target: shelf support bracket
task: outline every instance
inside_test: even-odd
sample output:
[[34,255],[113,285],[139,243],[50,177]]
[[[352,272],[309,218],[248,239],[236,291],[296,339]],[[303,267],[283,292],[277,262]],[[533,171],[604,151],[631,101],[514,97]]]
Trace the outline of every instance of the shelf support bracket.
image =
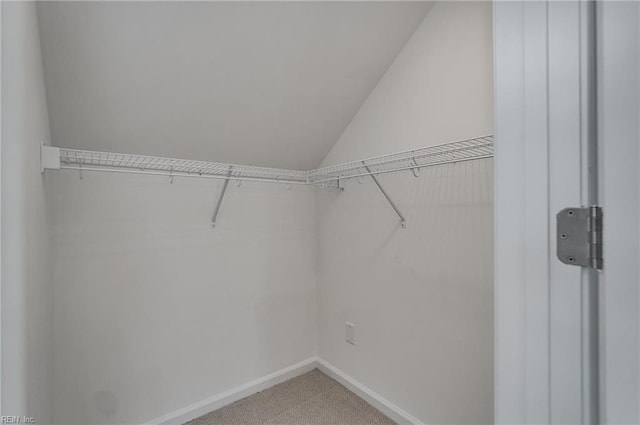
[[215,209],[213,214],[211,227],[216,229],[216,223],[218,214],[224,197],[227,189],[232,172],[232,167],[230,166],[226,176],[227,178],[224,180],[223,185],[216,204]]
[[48,146],[43,143],[41,145],[40,157],[41,167],[41,174],[47,169],[53,169],[60,170],[60,148]]
[[401,221],[401,227],[406,229],[406,222],[405,218],[394,202],[390,197],[383,187],[382,187],[377,178],[366,164],[363,164],[365,168],[373,180],[394,210],[399,217]]
[[411,168],[412,174],[413,172],[414,177],[419,177],[420,172],[420,168],[417,162],[416,161],[415,157],[413,157],[412,160],[413,165],[415,165],[415,168]]

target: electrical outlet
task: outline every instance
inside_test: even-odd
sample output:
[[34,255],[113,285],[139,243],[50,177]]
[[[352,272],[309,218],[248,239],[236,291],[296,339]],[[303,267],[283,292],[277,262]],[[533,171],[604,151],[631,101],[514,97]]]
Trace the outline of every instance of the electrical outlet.
[[354,324],[350,322],[346,322],[345,325],[346,338],[346,342],[355,345],[355,324]]

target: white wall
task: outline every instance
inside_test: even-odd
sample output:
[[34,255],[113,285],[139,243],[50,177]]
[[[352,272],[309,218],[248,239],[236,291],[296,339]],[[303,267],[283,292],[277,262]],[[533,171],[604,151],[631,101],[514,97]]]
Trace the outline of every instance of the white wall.
[[35,3],[2,2],[2,245],[2,415],[26,415],[35,418],[38,424],[50,423],[52,411],[51,393],[52,389],[52,322],[53,306],[49,236],[45,192],[45,180],[40,173],[39,152],[41,142],[50,140]]
[[125,2],[45,2],[39,4],[45,71],[53,137],[60,146],[103,151],[132,153],[304,170],[317,167],[370,92],[426,14],[430,2],[324,1],[246,2],[226,1],[183,2],[179,1]]
[[[401,230],[397,216],[371,181],[348,183],[344,192],[318,192],[318,278],[319,356],[427,424],[493,423],[493,164],[491,159],[424,169],[417,180],[410,172],[379,176],[380,180],[406,216],[407,228]],[[323,165],[493,133],[492,70],[492,4],[446,2],[435,5],[329,154]],[[356,346],[345,343],[344,321],[356,323]]]
[[220,212],[216,231],[208,227],[222,181],[177,178],[172,185],[165,177],[85,173],[81,181],[77,172],[63,171],[52,174],[53,240],[55,247],[55,423],[144,423],[316,355],[316,279],[315,192],[313,188],[255,183],[230,184]]
[[[409,173],[384,176],[381,180],[407,216],[408,228],[402,231],[392,210],[371,182],[348,184],[345,192],[316,192],[311,188],[244,183],[240,188],[230,185],[215,231],[208,226],[221,181],[177,179],[172,185],[163,177],[95,174],[62,171],[50,175],[52,242],[56,248],[53,263],[54,313],[47,278],[49,253],[42,181],[37,169],[37,144],[7,143],[3,126],[3,212],[3,246],[3,270],[3,311],[3,380],[13,385],[3,389],[3,413],[36,415],[40,424],[49,420],[51,379],[48,366],[53,359],[53,418],[56,423],[143,423],[315,355],[317,340],[321,357],[426,423],[490,423],[493,418],[492,161],[486,160],[424,170],[418,180]],[[491,6],[486,3],[439,3],[432,10],[331,151],[324,165],[492,132]],[[11,84],[11,90],[25,90],[26,96],[10,97],[3,79],[3,102],[35,102],[8,119],[26,139],[48,139],[42,82]],[[27,16],[30,30],[33,5],[3,5],[3,47],[27,41],[4,34]],[[40,67],[35,33],[29,36],[27,72],[12,72],[2,78],[30,78]],[[356,322],[356,346],[344,343],[344,320]],[[17,187],[19,174],[27,187]],[[54,350],[50,353],[52,323]]]

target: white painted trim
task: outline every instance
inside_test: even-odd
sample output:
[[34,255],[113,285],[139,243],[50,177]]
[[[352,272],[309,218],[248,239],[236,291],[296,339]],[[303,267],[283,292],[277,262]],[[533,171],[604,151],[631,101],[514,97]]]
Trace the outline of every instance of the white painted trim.
[[640,304],[640,266],[640,224],[638,220],[640,213],[640,71],[640,5],[636,2],[598,2],[598,137],[600,182],[600,200],[604,213],[603,240],[604,269],[601,275],[601,315],[601,413],[600,424],[640,424]]
[[495,423],[503,424],[597,423],[597,382],[594,378],[595,362],[595,315],[594,302],[597,274],[560,263],[555,253],[556,213],[567,206],[590,205],[593,201],[593,167],[589,167],[593,150],[593,122],[590,102],[593,98],[593,47],[592,2],[518,2],[496,1],[494,7],[495,155]]
[[296,377],[317,368],[324,373],[334,379],[397,423],[402,424],[425,425],[424,423],[391,402],[365,386],[347,374],[325,361],[316,357],[313,357],[260,378],[211,397],[178,410],[169,413],[146,423],[145,425],[180,425],[249,396]]
[[424,425],[424,423],[400,408],[375,392],[360,383],[352,377],[321,359],[317,360],[318,369],[327,375],[334,379],[364,400],[396,422],[402,424]]
[[288,380],[313,370],[317,367],[317,358],[313,357],[303,361],[229,390],[165,415],[148,422],[146,425],[180,425],[213,411],[271,387]]

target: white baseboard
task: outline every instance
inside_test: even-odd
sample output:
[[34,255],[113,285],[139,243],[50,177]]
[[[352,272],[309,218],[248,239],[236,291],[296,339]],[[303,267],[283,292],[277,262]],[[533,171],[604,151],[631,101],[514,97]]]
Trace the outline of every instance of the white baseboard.
[[188,406],[148,422],[146,425],[180,425],[239,400],[278,384],[315,369],[318,365],[317,358],[313,357],[250,382]]
[[323,360],[316,357],[313,357],[250,382],[170,413],[150,421],[145,425],[180,425],[239,400],[293,378],[317,368],[340,383],[399,424],[424,425],[421,421],[363,385],[350,376]]
[[373,391],[363,385],[347,374],[321,359],[317,359],[317,366],[322,372],[331,377],[366,401],[380,411],[399,424],[425,425],[420,421],[411,415]]

